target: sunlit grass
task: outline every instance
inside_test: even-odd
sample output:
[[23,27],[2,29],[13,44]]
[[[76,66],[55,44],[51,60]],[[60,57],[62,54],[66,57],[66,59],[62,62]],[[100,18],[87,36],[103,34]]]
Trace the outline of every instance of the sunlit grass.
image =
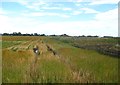
[[[110,82],[108,83],[114,82],[118,82],[118,60],[119,59],[115,58],[101,54],[97,53],[96,51],[86,50],[81,49],[69,46],[66,44],[65,46],[65,42],[63,46],[64,47],[60,47],[57,51],[58,53],[66,59],[68,59],[71,64],[73,64],[76,69],[77,71],[78,69],[78,71],[82,69],[83,72],[89,72],[91,74],[91,78],[94,78],[93,80],[95,81],[93,82]],[[55,39],[53,44],[52,42],[53,47],[54,46],[57,46],[58,45],[57,49],[60,45],[61,45],[64,43],[60,42],[62,43],[57,43],[58,41],[55,42]],[[48,43],[53,41],[51,40],[49,40]]]
[[3,77],[2,75],[3,78],[2,79],[4,83],[7,82],[13,82],[11,83],[18,82],[22,82],[23,80],[24,74],[25,76],[25,70],[26,72],[28,65],[29,67],[28,61],[29,63],[29,59],[31,59],[31,56],[29,52],[21,51],[15,52],[11,50],[4,50],[2,51],[3,55],[2,62],[3,60],[2,65],[3,69],[2,67],[3,74],[2,72]]
[[[2,57],[3,63],[2,62],[3,69],[3,73],[2,75],[3,83],[51,83],[117,83],[118,81],[118,58],[116,58],[104,55],[99,53],[95,51],[82,49],[74,47],[71,44],[65,43],[61,41],[49,38],[50,37],[25,37],[21,36],[15,37],[10,38],[10,36],[6,37],[4,37],[3,46],[4,48],[2,49],[3,59]],[[33,55],[32,49],[35,44],[36,44],[40,47],[39,49],[43,51],[39,56],[36,56],[39,58],[35,58],[34,53]],[[48,51],[46,45],[48,45],[57,53],[55,56],[52,52]],[[17,50],[9,49],[7,48],[10,47],[13,46],[13,48],[17,48]],[[10,41],[13,40],[12,42]],[[14,40],[14,44],[13,42]],[[35,61],[36,59],[36,63]]]
[[21,41],[2,41],[2,48],[3,48],[12,47],[10,46],[18,45],[22,43]]

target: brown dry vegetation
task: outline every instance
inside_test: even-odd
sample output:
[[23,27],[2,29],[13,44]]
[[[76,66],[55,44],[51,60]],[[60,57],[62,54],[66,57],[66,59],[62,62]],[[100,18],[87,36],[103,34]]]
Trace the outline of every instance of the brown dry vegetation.
[[31,41],[38,40],[43,38],[45,37],[33,36],[2,36],[2,40],[5,41]]
[[2,40],[2,36],[0,36],[0,40]]

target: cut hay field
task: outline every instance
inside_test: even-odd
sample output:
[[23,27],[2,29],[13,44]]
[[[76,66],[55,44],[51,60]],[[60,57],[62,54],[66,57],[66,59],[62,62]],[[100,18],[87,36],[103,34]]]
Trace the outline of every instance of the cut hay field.
[[[73,46],[74,43],[79,43],[78,41],[72,42],[67,41],[67,43],[62,40],[49,37],[49,36],[44,37],[40,36],[3,36],[2,39],[2,83],[118,83],[118,59],[120,58],[114,57],[110,57],[112,56],[102,54],[94,50],[90,49],[91,50],[85,49],[84,49]],[[40,55],[35,55],[34,51],[33,53],[33,48],[36,44],[39,47]],[[81,46],[88,42],[85,42],[80,44]],[[110,41],[106,43],[111,43],[111,41]]]

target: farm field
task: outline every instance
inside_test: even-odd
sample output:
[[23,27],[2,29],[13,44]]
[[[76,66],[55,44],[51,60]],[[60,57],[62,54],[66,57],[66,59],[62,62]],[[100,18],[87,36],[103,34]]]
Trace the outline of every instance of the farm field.
[[[2,83],[118,83],[118,62],[119,58],[114,55],[114,54],[113,49],[115,52],[119,52],[119,48],[118,39],[102,39],[98,38],[92,39],[83,38],[85,39],[79,38],[60,37],[40,36],[2,36],[2,49],[2,61]],[[34,52],[33,53],[33,48],[36,44],[37,45],[41,54],[36,56]],[[97,48],[98,44],[99,44],[99,49],[102,49],[107,52],[103,53],[99,52]],[[112,51],[108,51],[108,49],[112,49]],[[109,52],[113,52],[111,55]]]
[[[0,82],[2,85],[2,55],[0,51]],[[0,50],[1,52],[1,48]]]

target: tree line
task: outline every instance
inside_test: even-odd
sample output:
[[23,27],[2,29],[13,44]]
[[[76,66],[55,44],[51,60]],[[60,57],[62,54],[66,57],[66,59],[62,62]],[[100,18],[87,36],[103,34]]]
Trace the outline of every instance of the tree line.
[[[5,36],[57,36],[68,37],[72,37],[66,34],[58,35],[52,34],[54,35],[48,35],[35,33],[28,34],[30,33],[23,34],[20,32],[15,32],[11,33],[4,33],[0,34],[0,35]],[[86,36],[84,35],[80,35],[82,36],[72,36],[75,37],[100,37],[96,35],[94,36],[90,35]],[[113,38],[113,36],[102,36],[105,38]]]
[[12,33],[4,33],[0,35],[5,36],[47,36],[44,34],[33,33],[29,34],[30,33],[23,34],[20,32],[14,32]]

